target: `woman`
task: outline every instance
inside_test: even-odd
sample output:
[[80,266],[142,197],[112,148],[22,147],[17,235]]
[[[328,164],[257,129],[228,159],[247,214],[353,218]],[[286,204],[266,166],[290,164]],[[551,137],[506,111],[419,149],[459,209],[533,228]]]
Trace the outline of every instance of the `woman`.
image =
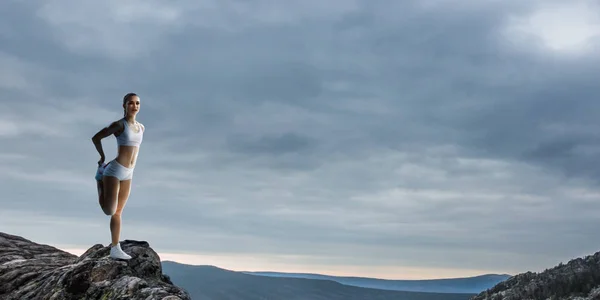
[[[96,176],[100,205],[105,214],[111,216],[110,223],[110,228],[112,240],[110,253],[110,257],[120,259],[130,259],[132,258],[121,249],[119,241],[121,225],[121,215],[126,202],[130,194],[131,183],[140,145],[142,141],[145,128],[142,124],[135,120],[140,108],[140,98],[134,93],[129,93],[123,97],[124,118],[113,122],[109,126],[102,129],[93,136],[92,140],[96,148],[100,155],[99,165]],[[102,147],[101,139],[114,134],[118,145],[118,154],[116,158],[104,165],[105,157]]]

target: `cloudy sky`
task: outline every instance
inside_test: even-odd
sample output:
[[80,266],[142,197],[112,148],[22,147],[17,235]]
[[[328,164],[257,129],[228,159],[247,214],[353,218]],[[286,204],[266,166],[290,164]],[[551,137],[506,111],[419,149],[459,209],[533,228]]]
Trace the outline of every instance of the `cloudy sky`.
[[[235,270],[263,270],[320,273],[402,279],[468,276],[481,274],[538,271],[600,250],[600,162],[600,89],[597,84],[600,77],[600,4],[596,1],[460,1],[438,0],[404,1],[222,1],[141,1],[5,0],[0,2],[0,204],[0,230],[80,254],[94,244],[110,244],[109,219],[99,208],[94,176],[99,156],[90,139],[96,132],[122,116],[121,98],[130,91],[140,94],[142,106],[137,119],[147,127],[135,171],[131,195],[124,211],[121,239],[146,240],[163,258],[193,264],[207,264]],[[116,156],[116,138],[102,140],[108,161]]]

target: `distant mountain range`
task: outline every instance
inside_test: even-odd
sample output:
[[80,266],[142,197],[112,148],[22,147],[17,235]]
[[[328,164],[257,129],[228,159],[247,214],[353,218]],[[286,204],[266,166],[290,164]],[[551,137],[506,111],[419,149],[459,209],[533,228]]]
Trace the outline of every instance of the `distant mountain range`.
[[173,283],[184,289],[195,299],[221,299],[234,300],[282,299],[291,300],[300,299],[323,300],[359,300],[389,300],[393,299],[404,300],[467,300],[473,297],[477,293],[441,293],[387,290],[346,285],[330,279],[314,279],[256,275],[222,269],[214,266],[193,266],[170,261],[162,261],[163,271]]
[[243,273],[255,275],[274,277],[317,279],[330,280],[347,285],[360,287],[400,291],[428,292],[445,293],[479,293],[494,286],[499,283],[509,278],[512,275],[502,274],[489,274],[472,277],[443,279],[417,280],[391,280],[360,277],[342,277],[317,274],[301,273],[260,272],[246,272]]

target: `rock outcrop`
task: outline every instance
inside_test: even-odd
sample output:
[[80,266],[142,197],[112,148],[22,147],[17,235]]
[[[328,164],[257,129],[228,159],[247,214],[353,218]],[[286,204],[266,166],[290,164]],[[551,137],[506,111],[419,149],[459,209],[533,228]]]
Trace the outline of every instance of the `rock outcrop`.
[[489,289],[470,299],[473,300],[522,300],[526,299],[561,300],[600,300],[600,252],[596,252],[595,254],[584,257],[571,260],[566,264],[561,263],[551,269],[547,269],[540,273],[528,272],[513,276]]
[[21,237],[0,232],[0,299],[17,300],[33,299],[37,300],[90,299],[137,299],[184,300],[191,299],[187,291],[174,285],[167,275],[163,275],[160,258],[147,242],[126,240],[121,242],[122,249],[133,257],[130,261],[116,260],[109,257],[110,247],[99,244],[94,245],[79,257],[51,246],[36,243]]

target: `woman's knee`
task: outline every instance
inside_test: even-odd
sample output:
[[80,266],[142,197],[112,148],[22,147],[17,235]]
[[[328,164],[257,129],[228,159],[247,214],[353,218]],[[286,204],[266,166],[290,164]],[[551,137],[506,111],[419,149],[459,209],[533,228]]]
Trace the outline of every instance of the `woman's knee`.
[[105,214],[110,216],[114,215],[117,211],[117,209],[116,204],[110,204],[108,205],[102,206],[102,209]]
[[101,204],[102,209],[105,214],[111,216],[117,213],[118,205],[117,207],[118,202],[117,197],[110,197],[109,195],[105,195],[103,200]]
[[118,216],[116,217],[121,217],[122,213],[122,210],[116,209],[114,213],[112,215],[113,217]]

